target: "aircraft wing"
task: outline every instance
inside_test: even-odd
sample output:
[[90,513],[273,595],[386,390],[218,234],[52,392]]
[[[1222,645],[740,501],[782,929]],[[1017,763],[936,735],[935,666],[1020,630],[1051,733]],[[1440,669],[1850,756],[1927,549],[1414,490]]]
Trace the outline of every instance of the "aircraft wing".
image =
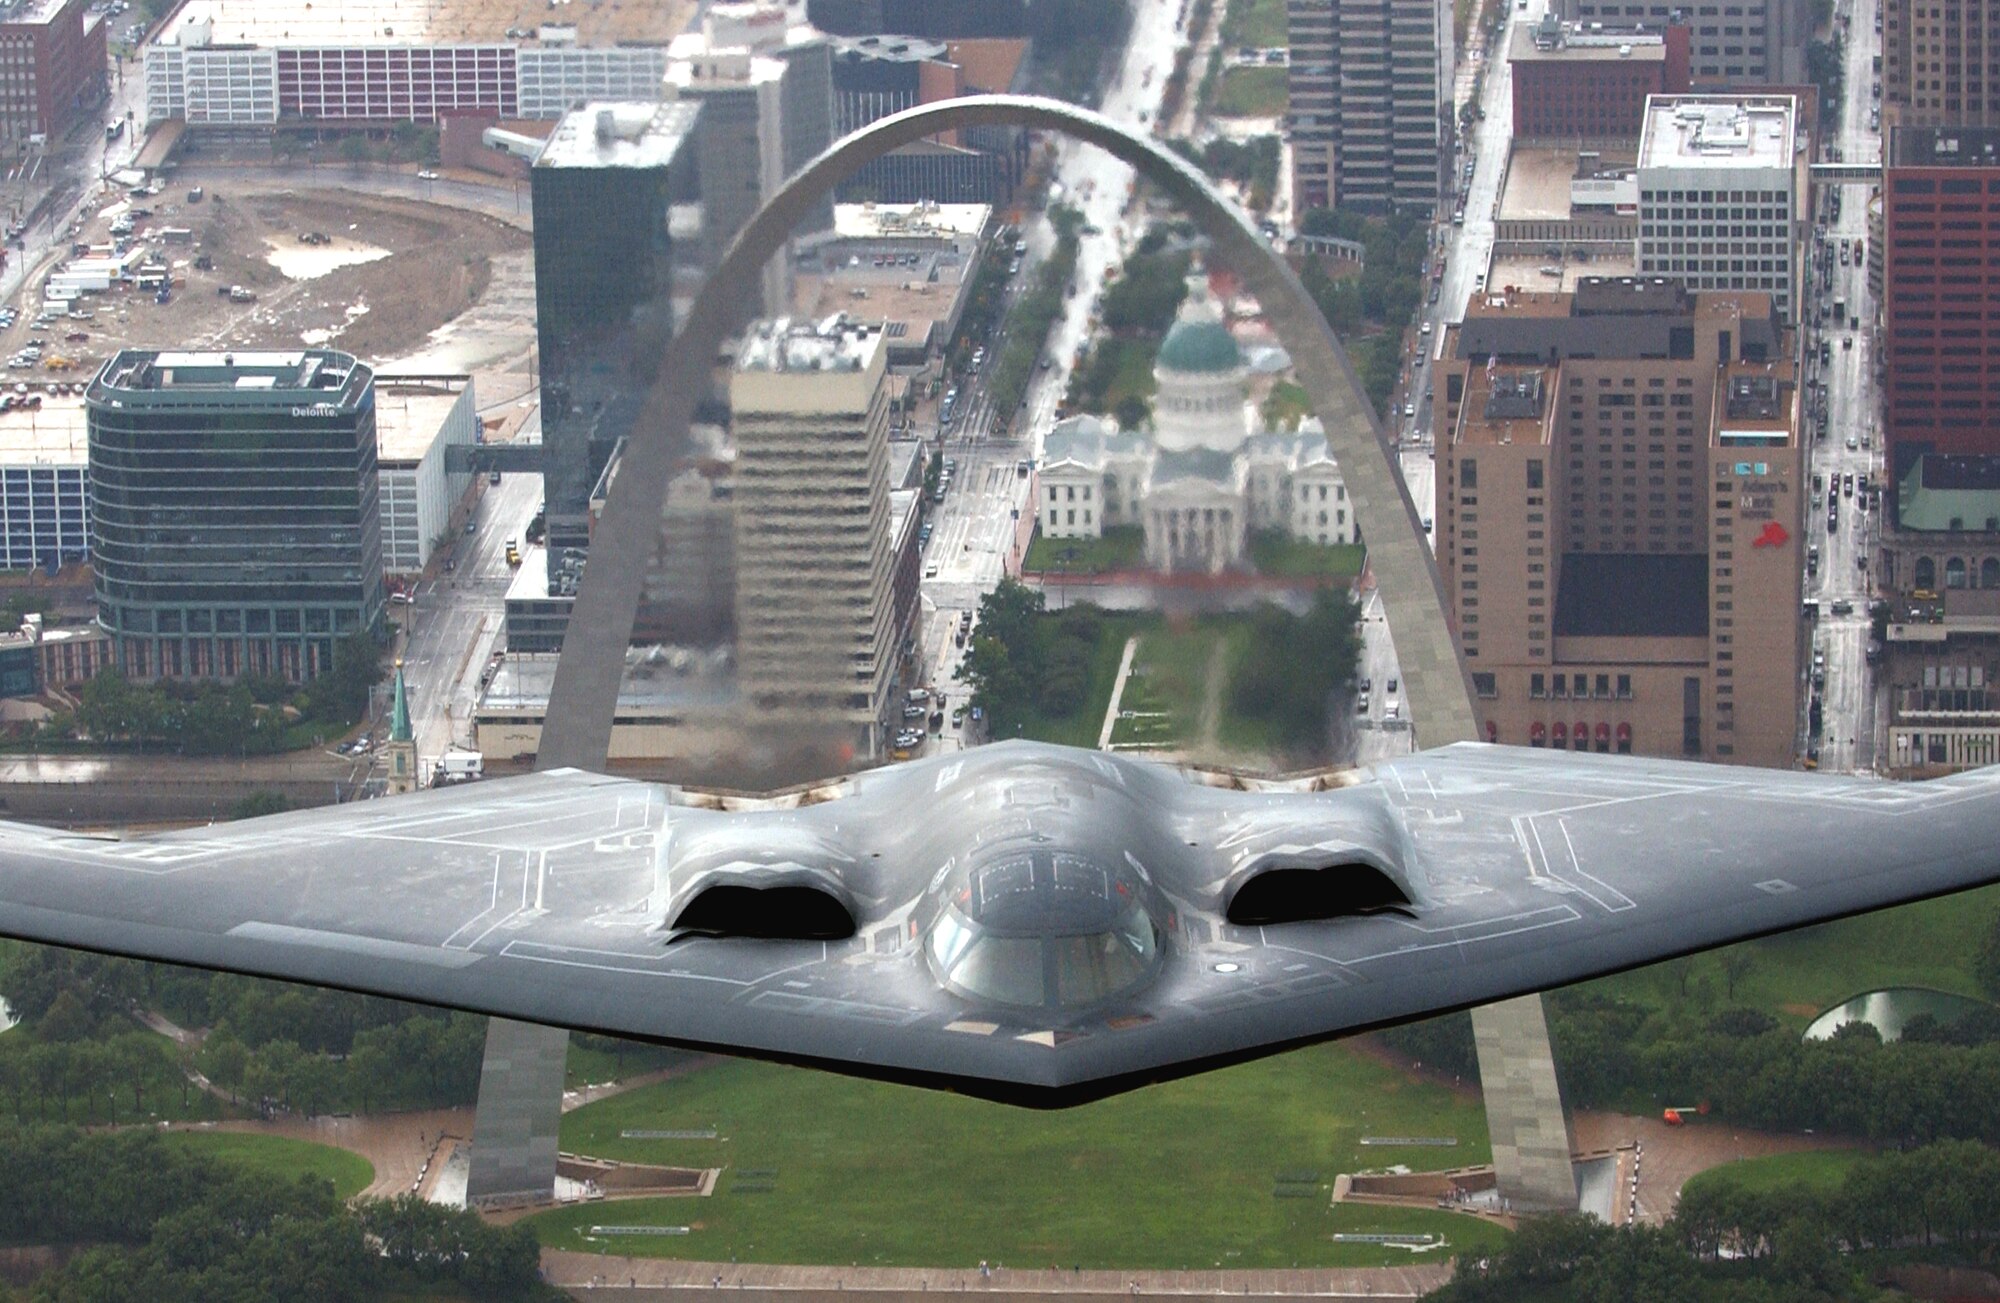
[[2000,769],[1911,784],[1632,758],[1462,744],[1376,767],[1351,787],[1309,794],[1214,790],[1158,764],[1012,742],[863,774],[842,798],[800,809],[728,813],[682,806],[660,786],[565,770],[122,841],[0,823],[0,935],[353,989],[532,1021],[787,1061],[1043,1106],[1068,1104],[1298,1045],[1566,983],[1758,935],[2000,879]]

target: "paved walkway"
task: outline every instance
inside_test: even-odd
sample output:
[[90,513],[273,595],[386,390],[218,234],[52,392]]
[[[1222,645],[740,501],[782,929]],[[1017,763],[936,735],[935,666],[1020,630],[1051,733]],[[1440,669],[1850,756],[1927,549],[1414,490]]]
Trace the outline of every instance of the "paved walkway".
[[434,1157],[441,1160],[454,1140],[469,1140],[472,1133],[472,1109],[457,1109],[344,1117],[324,1116],[313,1118],[283,1116],[267,1122],[253,1119],[174,1125],[172,1130],[221,1131],[284,1136],[347,1149],[362,1156],[374,1167],[374,1180],[362,1193],[363,1197],[388,1198],[414,1190],[422,1173]]
[[1211,757],[1220,754],[1219,724],[1220,720],[1222,691],[1226,676],[1225,640],[1218,638],[1213,646],[1205,669],[1196,745],[1197,754]]
[[1109,750],[1123,692],[1130,674],[1139,636],[1133,635],[1127,639],[1107,707],[1097,744],[1098,750]]
[[878,1268],[746,1265],[586,1254],[549,1250],[541,1257],[545,1276],[563,1288],[587,1296],[617,1290],[620,1297],[632,1297],[635,1289],[662,1296],[668,1291],[781,1291],[800,1295],[851,1298],[858,1294],[881,1303],[910,1303],[937,1292],[960,1292],[1010,1300],[1044,1299],[1051,1294],[1175,1299],[1416,1298],[1448,1281],[1450,1263],[1358,1269],[1293,1269],[1169,1272],[1134,1272],[995,1269],[984,1275],[980,1268]]

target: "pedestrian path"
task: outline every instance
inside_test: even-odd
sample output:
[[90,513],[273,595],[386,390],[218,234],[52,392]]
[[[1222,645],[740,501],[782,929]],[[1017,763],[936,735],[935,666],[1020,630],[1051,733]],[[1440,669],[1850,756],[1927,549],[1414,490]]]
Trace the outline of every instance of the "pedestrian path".
[[1378,1268],[1123,1272],[1052,1267],[1024,1269],[1006,1267],[914,1268],[765,1265],[626,1258],[548,1250],[541,1257],[545,1277],[572,1294],[616,1289],[629,1299],[633,1290],[779,1291],[903,1300],[937,1292],[961,1292],[1017,1301],[1055,1294],[1181,1299],[1416,1298],[1450,1280],[1451,1264],[1440,1262]]
[[1139,639],[1137,634],[1127,639],[1109,700],[1097,743],[1097,750],[1109,750],[1111,738],[1118,715],[1120,701],[1130,673]]

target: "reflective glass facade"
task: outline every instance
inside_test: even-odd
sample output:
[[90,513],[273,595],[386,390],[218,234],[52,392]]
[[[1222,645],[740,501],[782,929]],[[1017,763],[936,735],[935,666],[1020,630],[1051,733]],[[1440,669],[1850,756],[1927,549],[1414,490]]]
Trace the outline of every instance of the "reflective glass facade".
[[334,644],[357,629],[381,627],[385,612],[378,513],[373,375],[346,354],[315,350],[294,353],[220,354],[121,352],[100,373],[88,391],[92,536],[100,623],[116,640],[118,662],[131,677],[233,678],[251,672],[307,680],[331,665]]
[[540,354],[546,514],[552,590],[566,549],[587,549],[589,496],[617,443],[637,417],[657,360],[672,335],[670,207],[695,195],[691,156],[682,147],[695,121],[692,105],[586,105],[563,119],[531,172],[538,344]]

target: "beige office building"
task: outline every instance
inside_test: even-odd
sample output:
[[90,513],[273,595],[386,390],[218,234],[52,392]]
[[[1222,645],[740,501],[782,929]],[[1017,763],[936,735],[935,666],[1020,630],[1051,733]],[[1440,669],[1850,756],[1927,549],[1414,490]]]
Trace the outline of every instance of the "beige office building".
[[758,322],[746,334],[730,386],[736,463],[734,482],[738,677],[747,723],[843,733],[863,756],[879,752],[896,653],[890,519],[886,350],[883,327],[836,317],[814,324]]
[[1882,94],[1887,111],[1899,125],[2000,127],[2000,13],[2000,0],[1928,0],[1921,4],[1889,0],[1881,5]]
[[1647,102],[1636,168],[1638,217],[1637,270],[1641,276],[1670,276],[1697,290],[1762,291],[1774,300],[1781,319],[1794,321],[1799,307],[1804,208],[1800,200],[1805,159],[1799,147],[1796,99],[1790,95],[1654,95]]
[[1584,282],[1574,294],[1517,292],[1475,298],[1446,343],[1435,521],[1449,617],[1472,674],[1487,739],[1505,743],[1785,766],[1794,758],[1802,678],[1800,612],[1804,535],[1797,388],[1786,339],[1764,294],[1693,294],[1670,282],[1621,279]]

